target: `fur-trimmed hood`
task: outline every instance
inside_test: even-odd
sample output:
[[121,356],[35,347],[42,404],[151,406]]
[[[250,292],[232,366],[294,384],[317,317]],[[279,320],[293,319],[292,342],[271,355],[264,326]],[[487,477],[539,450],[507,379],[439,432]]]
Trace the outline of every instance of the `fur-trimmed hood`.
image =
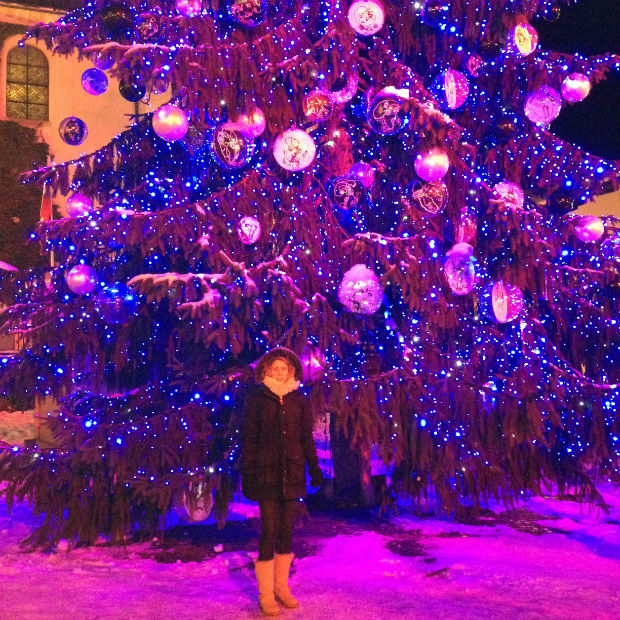
[[263,383],[265,379],[267,369],[274,360],[278,358],[284,358],[290,363],[294,370],[294,380],[298,382],[302,381],[303,373],[302,364],[299,358],[295,352],[285,347],[276,347],[267,352],[258,360],[255,373],[257,383]]

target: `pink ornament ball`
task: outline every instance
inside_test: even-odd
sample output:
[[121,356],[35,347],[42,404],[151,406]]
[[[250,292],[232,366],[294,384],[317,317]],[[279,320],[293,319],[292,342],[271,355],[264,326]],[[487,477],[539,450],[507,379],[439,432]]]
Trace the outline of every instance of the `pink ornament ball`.
[[237,118],[236,123],[239,127],[240,130],[246,133],[253,138],[257,137],[263,133],[266,127],[266,119],[264,114],[261,109],[257,107],[249,114],[245,114]]
[[561,93],[563,98],[570,103],[580,102],[586,98],[590,92],[591,88],[591,84],[588,78],[584,74],[578,73],[572,73],[563,80],[561,87]]
[[477,232],[477,226],[475,220],[467,214],[461,214],[461,217],[455,227],[454,238],[459,243],[468,243],[475,239]]
[[367,189],[373,185],[375,177],[375,171],[371,164],[362,161],[354,163],[349,170],[349,174],[355,176],[362,184]]
[[368,36],[376,34],[384,25],[385,15],[384,8],[380,1],[372,0],[354,0],[350,6],[347,16],[351,28],[358,34],[364,36]]
[[155,132],[159,137],[169,142],[173,142],[183,138],[187,133],[189,125],[187,115],[183,110],[172,104],[167,104],[162,106],[153,114],[152,121],[152,125]]
[[552,122],[559,114],[561,110],[562,103],[560,94],[554,89],[548,86],[543,86],[527,95],[524,107],[525,114],[529,120],[535,123],[546,125]]
[[338,294],[338,299],[349,312],[369,315],[374,314],[380,308],[383,297],[383,289],[375,273],[363,264],[356,264],[345,273],[339,287]]
[[500,280],[489,284],[484,287],[480,296],[480,306],[483,313],[490,319],[500,323],[507,323],[512,321],[518,317],[521,313],[524,305],[522,292],[517,286],[507,282]]
[[507,207],[514,210],[519,210],[523,209],[525,198],[523,190],[520,186],[514,183],[504,181],[495,185],[494,190],[494,194],[505,202]]
[[469,84],[464,74],[459,71],[450,69],[444,72],[443,77],[444,94],[446,99],[447,104],[450,109],[456,109],[462,106],[467,99],[469,92]]
[[178,13],[184,17],[188,18],[195,17],[201,14],[203,9],[202,3],[203,4],[202,0],[175,0],[175,7]]
[[68,217],[74,218],[90,214],[94,208],[93,201],[87,196],[81,193],[75,193],[67,199],[66,206],[66,210]]
[[598,241],[605,234],[605,226],[602,220],[595,216],[587,215],[579,217],[574,226],[575,233],[580,240],[584,242],[590,243]]
[[320,349],[311,343],[309,341],[304,347],[300,358],[302,366],[303,382],[317,381],[319,380],[325,375],[326,359]]
[[446,151],[438,147],[434,147],[422,151],[416,155],[414,163],[415,170],[418,176],[424,180],[431,182],[440,180],[445,176],[449,168],[449,159]]
[[480,272],[480,268],[477,260],[473,255],[473,247],[467,243],[462,242],[456,244],[447,252],[443,268],[446,279],[452,292],[457,295],[464,295],[469,293],[477,286],[481,279]]
[[316,152],[316,146],[313,138],[308,133],[301,129],[291,129],[283,132],[276,137],[273,146],[273,150],[274,156],[278,164],[285,169],[291,171],[299,171],[305,169],[313,162]]
[[538,44],[538,34],[534,27],[526,23],[515,25],[509,33],[507,39],[507,50],[521,57],[525,57],[534,52]]
[[237,233],[240,240],[244,245],[251,245],[257,242],[261,236],[262,230],[260,222],[257,218],[250,216],[245,216],[240,221],[237,228]]
[[65,274],[65,280],[68,286],[74,293],[83,295],[91,293],[95,288],[97,284],[97,276],[95,270],[86,265],[81,264],[75,266]]

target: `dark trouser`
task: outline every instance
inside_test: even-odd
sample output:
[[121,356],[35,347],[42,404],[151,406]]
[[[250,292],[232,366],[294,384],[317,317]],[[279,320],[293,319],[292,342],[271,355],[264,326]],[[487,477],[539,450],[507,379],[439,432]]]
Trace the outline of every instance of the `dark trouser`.
[[298,500],[259,500],[259,505],[261,517],[261,533],[259,543],[259,561],[271,560],[274,556],[274,547],[277,554],[286,554],[291,553],[292,533],[297,507]]

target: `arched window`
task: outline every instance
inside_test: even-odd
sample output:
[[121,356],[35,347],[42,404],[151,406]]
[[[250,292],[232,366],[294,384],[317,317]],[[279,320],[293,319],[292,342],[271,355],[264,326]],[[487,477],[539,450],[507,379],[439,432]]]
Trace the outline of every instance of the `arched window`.
[[7,60],[6,107],[6,117],[11,118],[33,120],[48,120],[49,90],[49,71],[48,62],[44,54],[36,48],[30,45],[13,47],[8,53]]

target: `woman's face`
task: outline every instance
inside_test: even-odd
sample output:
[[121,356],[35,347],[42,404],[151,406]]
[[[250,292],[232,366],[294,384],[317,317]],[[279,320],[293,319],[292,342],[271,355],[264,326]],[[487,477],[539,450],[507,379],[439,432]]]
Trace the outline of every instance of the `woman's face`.
[[284,382],[288,379],[289,375],[289,365],[285,360],[281,359],[276,359],[269,367],[268,375],[275,379],[276,381],[280,382]]

